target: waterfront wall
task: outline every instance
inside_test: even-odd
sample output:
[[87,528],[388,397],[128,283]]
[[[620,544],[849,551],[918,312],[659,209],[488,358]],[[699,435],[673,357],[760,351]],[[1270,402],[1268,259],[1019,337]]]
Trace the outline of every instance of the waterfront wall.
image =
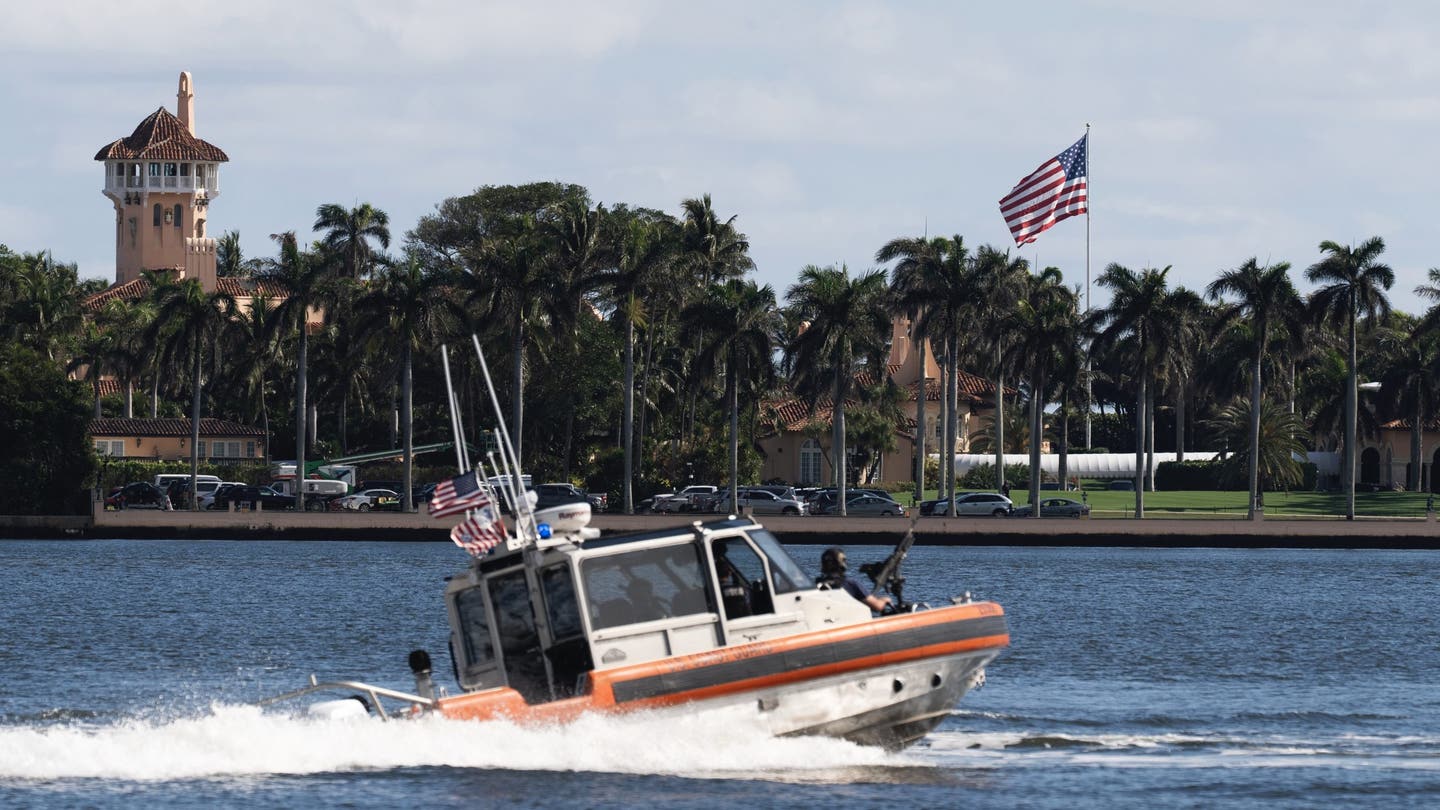
[[[1304,520],[1166,519],[1056,519],[924,518],[916,522],[917,545],[1012,546],[1367,548],[1440,549],[1440,523],[1419,519]],[[0,539],[208,539],[422,541],[448,542],[449,522],[434,519],[423,513],[172,512],[131,510],[97,513],[90,517],[0,517]],[[909,526],[909,519],[873,517],[774,517],[764,518],[763,523],[786,543],[836,545],[895,545]],[[696,515],[596,515],[592,524],[606,534],[690,527]]]

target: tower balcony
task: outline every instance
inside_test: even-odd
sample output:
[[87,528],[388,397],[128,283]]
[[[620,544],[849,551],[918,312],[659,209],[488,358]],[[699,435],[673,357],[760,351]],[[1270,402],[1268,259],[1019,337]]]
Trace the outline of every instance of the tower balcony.
[[120,193],[146,191],[157,192],[201,192],[214,197],[220,192],[218,164],[163,162],[108,162],[106,168],[105,193]]

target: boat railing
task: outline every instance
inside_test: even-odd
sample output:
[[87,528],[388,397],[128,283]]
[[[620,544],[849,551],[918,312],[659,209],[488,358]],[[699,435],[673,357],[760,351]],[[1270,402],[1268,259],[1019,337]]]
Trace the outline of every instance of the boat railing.
[[406,703],[413,707],[432,709],[437,705],[435,700],[417,695],[361,682],[348,680],[319,682],[312,673],[309,685],[300,689],[263,699],[254,704],[258,706],[270,705],[296,699],[313,694],[345,691],[362,693],[354,696],[359,698],[384,721],[390,719],[381,700],[382,697]]

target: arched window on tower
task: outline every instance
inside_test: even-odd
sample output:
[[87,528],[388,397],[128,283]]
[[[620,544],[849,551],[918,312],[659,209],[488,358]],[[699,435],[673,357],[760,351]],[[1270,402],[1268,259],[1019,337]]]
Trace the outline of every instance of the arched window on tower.
[[153,225],[159,227],[162,223],[162,206],[157,202],[153,207]]
[[179,204],[175,204],[173,210],[174,224],[177,229],[182,228],[182,206]]

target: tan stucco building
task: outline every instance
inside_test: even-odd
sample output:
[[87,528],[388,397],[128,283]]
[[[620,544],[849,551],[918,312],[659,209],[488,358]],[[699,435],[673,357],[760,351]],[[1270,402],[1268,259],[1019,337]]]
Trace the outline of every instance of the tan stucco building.
[[101,148],[94,157],[105,165],[102,191],[115,208],[116,285],[139,279],[142,269],[175,271],[183,278],[198,278],[206,293],[216,289],[216,240],[207,236],[209,204],[220,195],[219,166],[229,159],[221,149],[196,137],[194,92],[190,73],[180,73],[176,115],[161,107],[141,121],[128,137],[118,139]]
[[[1382,424],[1377,437],[1361,441],[1358,446],[1356,481],[1360,483],[1402,487],[1406,484],[1411,461],[1411,420],[1403,419]],[[1422,425],[1421,469],[1420,486],[1421,491],[1435,491],[1432,471],[1440,461],[1440,419],[1427,419]]]
[[[882,455],[876,481],[905,481],[914,480],[915,435],[915,415],[918,396],[926,396],[925,453],[940,452],[942,428],[940,370],[928,345],[924,354],[924,368],[910,333],[910,322],[902,318],[895,320],[885,373],[906,393],[901,408],[905,418],[895,426],[896,450]],[[793,397],[771,405],[776,420],[769,435],[758,441],[764,457],[761,480],[782,480],[798,486],[833,485],[833,469],[828,457],[831,446],[832,402],[827,398],[818,401],[813,413],[804,401]],[[958,384],[959,429],[954,452],[969,452],[971,434],[978,430],[980,415],[994,411],[994,387],[990,382],[962,370]],[[815,425],[822,425],[824,430],[808,430]]]
[[[191,420],[187,418],[103,418],[92,419],[90,432],[98,454],[102,456],[137,458],[148,460],[186,460],[190,459]],[[201,418],[200,423],[200,459],[212,463],[263,461],[265,457],[265,435],[262,429],[220,419]]]

